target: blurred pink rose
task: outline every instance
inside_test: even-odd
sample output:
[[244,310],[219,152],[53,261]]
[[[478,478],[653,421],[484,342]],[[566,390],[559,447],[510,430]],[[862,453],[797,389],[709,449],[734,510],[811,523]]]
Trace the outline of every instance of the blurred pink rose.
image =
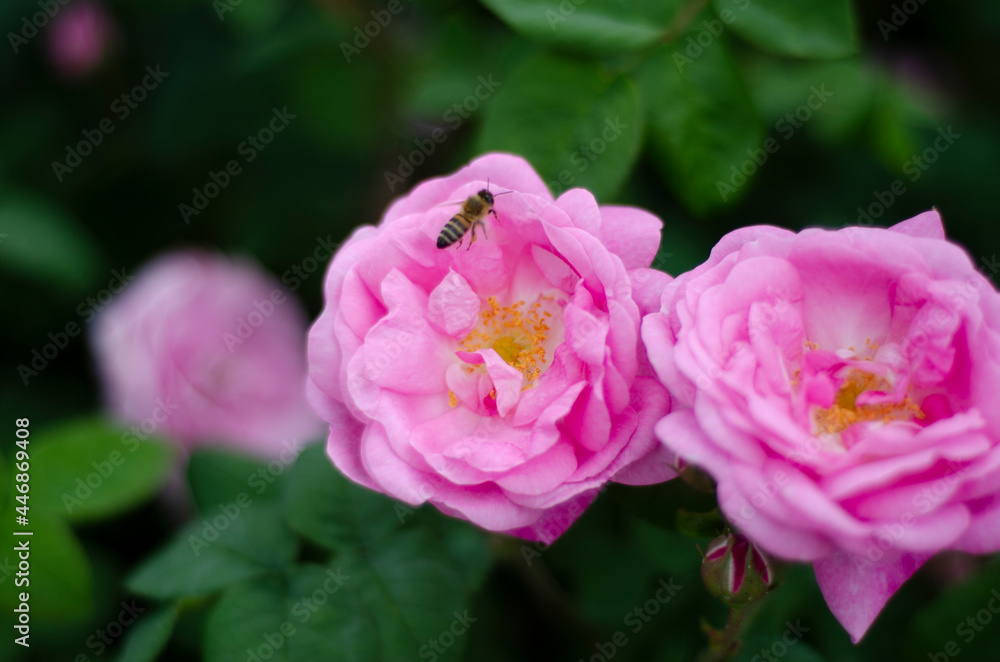
[[111,413],[144,436],[153,433],[175,439],[188,448],[205,443],[218,443],[266,457],[278,457],[287,449],[296,450],[323,429],[306,402],[305,318],[298,304],[275,280],[248,261],[198,252],[179,252],[161,256],[142,269],[95,319],[92,344]]
[[80,78],[87,75],[100,64],[106,54],[113,39],[115,31],[113,21],[101,4],[87,0],[78,0],[64,7],[56,5],[58,11],[47,31],[47,43],[50,60],[57,71],[68,78]]
[[[450,176],[424,182],[389,208],[378,227],[360,227],[335,255],[325,283],[326,308],[309,333],[310,399],[316,411],[332,425],[327,450],[335,465],[354,481],[414,505],[428,501],[445,512],[487,528],[547,542],[561,535],[608,480],[636,484],[660,482],[674,476],[651,428],[670,406],[666,391],[657,382],[642,351],[638,333],[641,315],[655,306],[668,275],[648,269],[659,244],[660,220],[645,212],[625,207],[599,207],[590,192],[573,189],[555,201],[533,168],[520,157],[490,153]],[[472,248],[436,248],[437,236],[465,199],[488,187],[494,195],[498,220],[490,216]]]
[[984,554],[1000,548],[1000,296],[960,248],[946,241],[938,213],[929,212],[889,229],[806,230],[798,234],[764,225],[734,231],[721,240],[706,263],[673,281],[663,293],[661,313],[647,316],[641,331],[652,363],[674,398],[674,410],[655,427],[658,435],[676,454],[708,470],[717,481],[719,502],[728,519],[766,551],[783,558],[811,562],[828,605],[856,642],[862,636],[890,596],[933,553],[946,548]]

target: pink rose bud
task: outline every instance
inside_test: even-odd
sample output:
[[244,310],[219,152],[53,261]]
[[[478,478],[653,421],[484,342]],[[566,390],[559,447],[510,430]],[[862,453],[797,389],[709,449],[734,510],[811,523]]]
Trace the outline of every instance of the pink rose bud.
[[[523,158],[489,153],[452,175],[424,182],[390,206],[378,226],[361,226],[336,253],[325,281],[326,307],[309,334],[310,399],[315,409],[330,425],[328,452],[335,465],[352,480],[412,505],[429,502],[443,511],[490,529],[550,543],[580,515],[605,483],[650,484],[673,478],[672,457],[652,436],[652,424],[669,409],[669,401],[642,352],[638,332],[642,316],[656,307],[669,275],[649,269],[659,243],[661,221],[634,207],[601,206],[587,190],[573,189],[554,200],[545,183]],[[453,220],[468,200],[468,222]]]
[[78,0],[64,7],[56,5],[57,12],[47,30],[47,44],[50,61],[57,71],[68,78],[83,78],[99,65],[105,56],[114,36],[115,28],[112,20],[101,4],[87,0]]
[[701,568],[702,579],[710,593],[732,607],[742,607],[760,599],[776,586],[778,582],[772,561],[742,534],[736,533],[717,537],[709,545],[705,552]]
[[288,457],[322,430],[305,399],[305,318],[297,302],[274,279],[249,261],[199,252],[179,252],[161,256],[134,275],[126,269],[117,270],[108,291],[110,303],[99,295],[86,314],[96,315],[92,343],[110,411],[141,439],[153,434],[174,439],[186,448],[216,442],[266,457]]

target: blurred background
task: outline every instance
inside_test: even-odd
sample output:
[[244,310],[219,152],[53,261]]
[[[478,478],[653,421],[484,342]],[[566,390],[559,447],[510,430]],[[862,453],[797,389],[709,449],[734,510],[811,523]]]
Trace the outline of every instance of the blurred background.
[[[322,306],[320,245],[340,243],[357,225],[377,222],[388,203],[423,179],[449,173],[486,150],[524,154],[557,193],[577,185],[591,189],[601,202],[640,205],[661,216],[665,225],[656,267],[676,275],[701,263],[724,232],[762,222],[796,230],[808,226],[891,225],[935,206],[943,215],[947,232],[996,283],[1000,250],[996,195],[1000,161],[999,5],[993,2],[720,0],[617,2],[609,0],[353,1],[347,0],[6,0],[0,8],[0,294],[6,322],[0,331],[7,358],[0,380],[0,420],[29,416],[37,433],[99,412],[102,399],[87,347],[88,325],[106,302],[117,271],[131,273],[168,248],[199,246],[251,257],[281,280],[314,318]],[[409,659],[530,660],[609,659],[605,642],[622,629],[631,643],[614,649],[616,660],[692,660],[704,642],[700,618],[721,626],[725,612],[699,587],[697,550],[678,530],[676,509],[691,506],[679,486],[637,491],[613,487],[538,563],[526,563],[520,543],[463,531],[499,563],[485,563],[464,604],[479,620],[445,652],[415,647]],[[67,542],[48,566],[63,569],[35,619],[31,652],[3,641],[0,659],[74,660],[115,659],[211,660],[249,660],[247,652],[208,642],[205,623],[219,599],[211,594],[181,599],[176,634],[158,622],[141,633],[164,642],[126,652],[125,634],[98,648],[87,642],[134,597],[124,578],[175,532],[187,515],[148,499],[98,521],[56,525]],[[854,648],[822,603],[809,568],[794,568],[754,621],[743,660],[774,644],[797,618],[809,629],[783,659],[816,660],[922,659],[954,640],[970,661],[1000,647],[1000,622],[982,626],[968,642],[955,628],[985,606],[1000,577],[992,560],[949,557],[932,562],[894,598],[862,644]],[[626,619],[670,577],[685,588],[634,633]],[[31,360],[71,321],[83,328],[39,368]],[[273,659],[327,659],[307,648],[283,647]],[[14,578],[4,565],[0,578],[6,614]],[[357,659],[397,659],[384,650]]]

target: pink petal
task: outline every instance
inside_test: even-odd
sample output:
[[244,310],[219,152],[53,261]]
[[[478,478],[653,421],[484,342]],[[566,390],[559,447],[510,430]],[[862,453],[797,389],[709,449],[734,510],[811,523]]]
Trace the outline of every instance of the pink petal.
[[907,553],[891,559],[886,558],[869,567],[867,558],[854,557],[844,552],[837,552],[814,564],[815,575],[828,606],[834,615],[851,636],[852,642],[858,643],[889,599],[898,589],[932,554],[928,553]]
[[945,239],[945,233],[941,217],[937,209],[919,214],[919,215],[890,227],[889,230],[899,232],[914,237],[920,237],[936,239]]
[[653,214],[637,208],[622,206],[605,205],[600,207],[601,217],[600,240],[615,254],[621,258],[626,268],[631,269],[650,266],[659,248],[661,235],[662,221]]

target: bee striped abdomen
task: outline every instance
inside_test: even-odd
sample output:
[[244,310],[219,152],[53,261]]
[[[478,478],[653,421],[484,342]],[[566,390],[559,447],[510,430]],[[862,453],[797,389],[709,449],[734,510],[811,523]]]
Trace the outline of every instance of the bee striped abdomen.
[[472,223],[460,214],[451,218],[448,223],[444,226],[439,235],[437,241],[437,248],[445,248],[455,243],[467,232]]

